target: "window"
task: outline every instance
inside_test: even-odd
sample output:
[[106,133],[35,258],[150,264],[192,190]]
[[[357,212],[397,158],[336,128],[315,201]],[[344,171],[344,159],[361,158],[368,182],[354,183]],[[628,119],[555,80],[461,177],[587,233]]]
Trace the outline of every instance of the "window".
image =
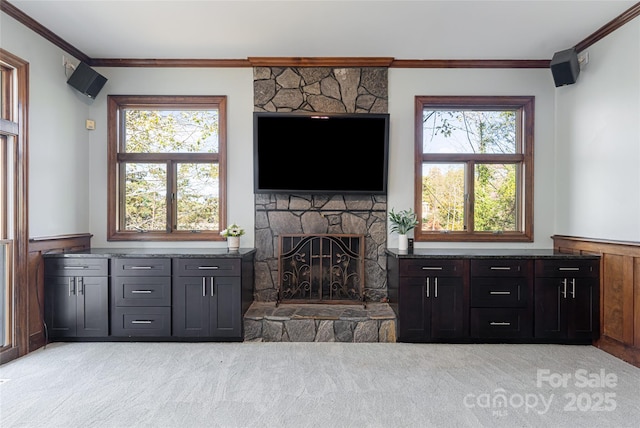
[[533,157],[534,97],[437,97],[417,96],[416,101],[416,156],[415,209],[420,222],[415,231],[416,241],[533,241]]
[[10,196],[12,175],[9,167],[12,163],[8,161],[11,157],[16,124],[13,120],[13,89],[14,71],[10,67],[0,63],[0,120],[2,120],[0,131],[0,349],[5,349],[11,345],[12,328],[11,330],[12,318],[12,260],[11,256],[12,242],[8,225],[11,219],[11,213],[12,201]]
[[20,58],[0,48],[0,364],[29,352],[30,346],[29,313],[28,248],[28,164],[27,160],[28,144],[28,63]]
[[225,212],[226,96],[108,96],[109,120],[109,141],[108,240],[223,240],[219,233],[226,221]]

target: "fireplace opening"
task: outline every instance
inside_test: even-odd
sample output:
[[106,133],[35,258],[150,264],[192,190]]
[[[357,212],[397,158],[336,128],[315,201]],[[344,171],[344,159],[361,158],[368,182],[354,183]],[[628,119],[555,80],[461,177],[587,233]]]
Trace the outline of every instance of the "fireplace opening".
[[337,235],[318,234],[306,235],[281,235],[279,249],[279,287],[277,304],[284,303],[365,304],[364,281],[364,235],[343,234]]

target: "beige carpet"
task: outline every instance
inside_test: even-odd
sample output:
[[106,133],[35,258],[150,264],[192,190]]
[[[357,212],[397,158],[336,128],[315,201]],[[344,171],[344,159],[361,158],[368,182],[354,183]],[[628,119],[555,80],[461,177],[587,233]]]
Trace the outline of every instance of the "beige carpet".
[[545,345],[476,345],[337,343],[57,343],[0,367],[0,426],[5,427],[431,427],[529,427],[636,427],[640,418],[640,370],[593,347]]

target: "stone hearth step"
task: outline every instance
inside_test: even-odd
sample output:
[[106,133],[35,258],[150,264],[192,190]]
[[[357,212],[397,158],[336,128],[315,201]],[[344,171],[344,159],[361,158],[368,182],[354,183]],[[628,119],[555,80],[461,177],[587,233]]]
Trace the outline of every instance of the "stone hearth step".
[[244,316],[244,341],[290,342],[396,342],[396,315],[387,303],[368,303],[366,309],[362,305],[318,304],[281,304],[277,307],[274,302],[254,302]]

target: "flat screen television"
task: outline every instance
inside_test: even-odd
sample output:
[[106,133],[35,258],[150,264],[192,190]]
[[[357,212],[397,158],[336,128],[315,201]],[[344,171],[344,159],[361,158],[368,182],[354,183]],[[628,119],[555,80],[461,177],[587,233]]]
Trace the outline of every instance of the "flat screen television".
[[299,113],[274,113],[256,112],[253,117],[254,159],[254,192],[259,193],[343,194],[387,194],[387,185],[389,134],[389,115],[373,113],[339,114]]

